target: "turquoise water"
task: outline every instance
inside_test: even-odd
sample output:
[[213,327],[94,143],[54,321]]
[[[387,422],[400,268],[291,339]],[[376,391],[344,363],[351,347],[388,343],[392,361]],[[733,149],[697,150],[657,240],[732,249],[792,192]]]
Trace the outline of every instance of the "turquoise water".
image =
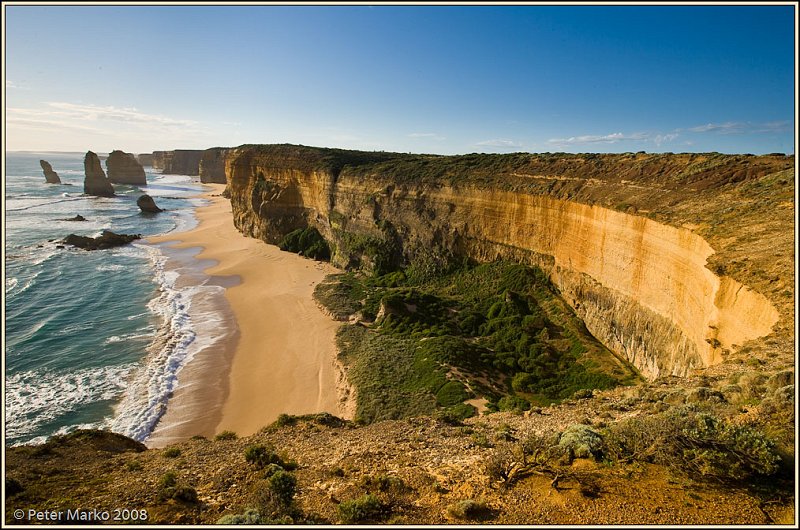
[[[138,242],[123,248],[89,252],[73,248],[57,248],[58,242],[70,233],[94,236],[107,229],[120,233],[137,233],[145,236],[192,228],[195,222],[192,212],[203,201],[190,197],[202,191],[196,177],[158,174],[147,168],[147,187],[115,185],[117,198],[100,198],[83,196],[83,153],[11,153],[6,155],[5,204],[5,333],[6,444],[43,442],[50,435],[87,427],[108,428],[144,441],[163,413],[181,367],[191,358],[192,345],[198,341],[189,314],[192,297],[204,287],[184,288],[175,285],[180,272],[165,266],[168,260],[157,247]],[[141,215],[135,201],[143,193],[149,193],[166,212],[153,216]],[[38,160],[47,159],[62,179],[63,185],[46,184]],[[78,214],[88,218],[86,222],[64,221]]]

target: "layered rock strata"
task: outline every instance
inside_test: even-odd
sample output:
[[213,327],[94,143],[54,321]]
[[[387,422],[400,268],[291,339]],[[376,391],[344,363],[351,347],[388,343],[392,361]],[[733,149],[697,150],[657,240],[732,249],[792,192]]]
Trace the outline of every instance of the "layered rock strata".
[[[694,195],[702,185],[726,188],[790,168],[793,162],[784,156],[751,160],[718,159],[714,174],[703,170],[710,165],[706,159],[662,159],[660,173],[675,164],[667,175],[643,170],[637,155],[608,155],[599,163],[588,155],[548,155],[508,155],[504,158],[433,157],[323,150],[293,146],[244,146],[226,154],[226,171],[235,224],[245,234],[274,243],[291,230],[314,225],[333,247],[332,262],[341,267],[374,266],[378,257],[373,249],[382,246],[396,264],[409,263],[421,257],[461,256],[483,261],[505,258],[537,264],[544,268],[590,330],[603,343],[630,361],[646,376],[685,375],[696,368],[711,367],[747,341],[768,335],[780,317],[774,305],[762,294],[706,264],[715,251],[705,239],[686,228],[671,226],[632,212],[647,206],[669,211],[694,185]],[[638,200],[614,209],[590,203],[593,197],[609,195]],[[657,190],[655,198],[644,200],[638,193],[658,177],[675,188]],[[617,177],[639,171],[639,182]],[[626,191],[618,192],[621,179]]]
[[144,187],[147,183],[144,169],[133,154],[126,153],[119,150],[115,150],[110,153],[106,162],[106,166],[108,170],[108,178],[110,182],[118,184],[140,185]]
[[89,150],[85,156],[84,163],[85,172],[84,189],[85,194],[103,197],[111,197],[115,196],[114,188],[104,173],[99,157],[94,153]]
[[51,164],[44,160],[40,160],[40,165],[43,171],[46,183],[53,184],[61,184],[60,178],[56,172],[52,169]]
[[170,151],[154,151],[153,156],[152,165],[153,169],[159,169],[165,174],[173,174],[195,176],[199,175],[200,165],[200,161],[204,152],[203,150],[174,150]]

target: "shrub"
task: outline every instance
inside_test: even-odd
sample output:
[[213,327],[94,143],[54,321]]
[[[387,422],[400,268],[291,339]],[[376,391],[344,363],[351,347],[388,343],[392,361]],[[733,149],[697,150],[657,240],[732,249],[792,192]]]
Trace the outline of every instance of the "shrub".
[[292,474],[285,471],[278,471],[269,478],[269,488],[273,491],[280,502],[284,505],[290,505],[296,492],[296,479]]
[[234,431],[226,430],[221,432],[215,436],[215,440],[233,440],[237,439],[237,435]]
[[195,503],[198,499],[196,490],[189,486],[178,483],[176,474],[171,471],[164,474],[159,481],[159,487],[158,500],[163,501],[171,499],[187,503]]
[[560,434],[558,445],[560,449],[569,455],[570,459],[575,458],[591,458],[600,454],[602,449],[602,439],[601,435],[586,425],[578,424],[573,424]]
[[316,228],[312,227],[294,230],[288,234],[280,241],[278,245],[281,250],[297,253],[303,256],[318,260],[327,260],[330,256],[330,249],[325,240]]
[[631,419],[612,426],[604,438],[604,451],[608,457],[622,462],[643,461],[664,465],[680,473],[692,473],[722,481],[744,480],[759,475],[768,476],[778,472],[780,458],[773,442],[762,433],[749,427],[733,425],[711,415],[684,407],[651,417]]
[[226,515],[217,520],[216,524],[245,524],[252,525],[263,524],[260,514],[257,510],[249,509],[242,514],[232,514]]
[[505,396],[498,401],[498,407],[500,411],[507,411],[520,412],[530,409],[530,403],[526,400],[517,396]]
[[344,501],[338,505],[338,514],[343,524],[351,524],[367,522],[376,522],[385,519],[390,513],[390,508],[376,496],[372,494],[367,494],[359,498],[349,501]]
[[438,403],[443,406],[450,406],[459,404],[469,398],[469,397],[463,384],[457,381],[449,381],[443,385],[436,394],[436,398]]
[[143,468],[142,463],[136,460],[134,460],[132,461],[127,462],[126,467],[128,471],[139,471]]
[[279,456],[270,449],[263,445],[251,445],[244,450],[245,460],[260,469],[265,467],[272,463],[283,467],[283,461]]
[[485,502],[467,499],[450,504],[446,507],[447,514],[454,518],[468,520],[475,520],[484,517],[490,510]]
[[178,448],[174,447],[170,447],[170,448],[165,449],[163,455],[168,458],[173,458],[177,457],[181,454],[181,450]]

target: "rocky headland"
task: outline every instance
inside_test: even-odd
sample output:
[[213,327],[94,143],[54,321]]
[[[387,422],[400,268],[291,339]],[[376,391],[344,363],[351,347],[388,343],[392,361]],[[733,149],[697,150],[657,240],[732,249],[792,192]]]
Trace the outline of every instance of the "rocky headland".
[[100,159],[94,152],[88,151],[85,156],[84,161],[85,176],[84,185],[84,194],[102,197],[113,197],[115,194],[113,186],[106,176],[101,164]]
[[159,169],[165,174],[175,174],[195,176],[199,175],[200,169],[200,161],[204,152],[203,150],[174,150],[170,151],[154,151],[152,154],[152,165],[153,169]]
[[60,178],[56,172],[52,169],[51,164],[44,160],[40,160],[40,165],[42,168],[45,178],[46,183],[53,184],[61,184]]
[[151,153],[141,153],[136,156],[138,162],[143,166],[147,166],[152,167],[153,165],[153,161],[154,155]]
[[145,186],[147,183],[144,169],[133,154],[126,153],[119,150],[114,150],[109,155],[106,164],[108,171],[108,180],[112,183]]

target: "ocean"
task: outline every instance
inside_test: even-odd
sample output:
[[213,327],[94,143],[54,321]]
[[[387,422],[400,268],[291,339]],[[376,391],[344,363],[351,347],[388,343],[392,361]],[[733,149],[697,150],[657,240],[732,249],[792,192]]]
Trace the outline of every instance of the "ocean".
[[[137,241],[128,246],[90,252],[70,247],[58,248],[59,241],[71,233],[96,236],[103,230],[148,236],[191,229],[196,223],[192,211],[205,201],[196,197],[203,189],[197,177],[159,174],[146,167],[147,187],[115,185],[115,199],[83,196],[83,153],[25,153],[6,153],[5,206],[5,444],[41,443],[53,434],[63,434],[79,428],[106,428],[144,442],[156,425],[178,383],[180,371],[199,348],[207,347],[211,338],[198,333],[198,327],[223,317],[190,309],[197,297],[223,297],[224,288],[205,279],[190,255]],[[150,194],[165,212],[152,216],[141,215],[135,201],[143,193]],[[64,184],[46,184],[39,162],[40,158],[49,161]],[[66,221],[78,214],[88,219],[84,222]],[[192,282],[180,280],[182,273],[192,275]],[[203,304],[212,309],[220,304]]]

